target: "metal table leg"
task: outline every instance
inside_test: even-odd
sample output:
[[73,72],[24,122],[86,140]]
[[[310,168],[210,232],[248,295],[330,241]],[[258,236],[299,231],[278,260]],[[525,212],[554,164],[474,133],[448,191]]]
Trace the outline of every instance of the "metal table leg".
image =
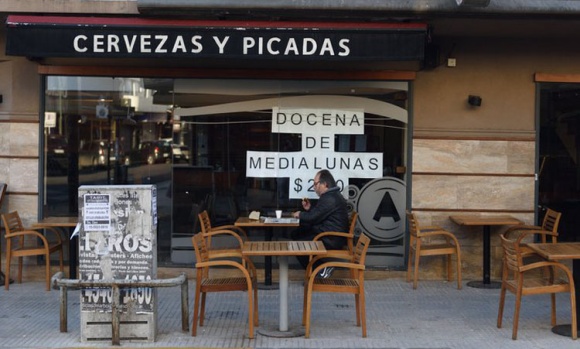
[[496,281],[491,281],[490,273],[491,269],[491,227],[488,225],[484,225],[483,228],[483,281],[471,281],[467,283],[468,286],[476,288],[481,288],[496,289],[501,288],[501,283]]
[[[278,284],[272,282],[272,256],[265,256],[265,268],[264,272],[265,276],[264,283],[258,283],[258,289],[265,290],[278,289]],[[273,228],[268,228],[266,234],[265,241],[273,241]]]

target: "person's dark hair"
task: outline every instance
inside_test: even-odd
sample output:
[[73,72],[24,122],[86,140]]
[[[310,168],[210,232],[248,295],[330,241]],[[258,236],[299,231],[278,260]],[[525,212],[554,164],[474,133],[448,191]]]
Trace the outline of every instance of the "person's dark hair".
[[319,176],[319,182],[324,183],[326,184],[328,188],[336,187],[336,182],[334,178],[331,173],[327,170],[326,169],[318,172]]

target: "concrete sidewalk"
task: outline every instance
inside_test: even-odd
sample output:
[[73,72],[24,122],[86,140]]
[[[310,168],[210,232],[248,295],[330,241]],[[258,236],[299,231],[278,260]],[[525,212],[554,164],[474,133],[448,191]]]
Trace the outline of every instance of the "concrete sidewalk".
[[[197,338],[181,331],[180,298],[179,288],[159,288],[158,331],[157,342],[151,343],[121,340],[121,348],[374,348],[579,348],[580,342],[550,332],[550,301],[547,295],[523,297],[518,340],[511,340],[514,295],[508,294],[502,330],[496,327],[499,290],[477,289],[466,286],[461,290],[457,290],[454,282],[436,281],[420,281],[417,290],[400,278],[370,280],[366,281],[368,338],[361,338],[361,328],[355,326],[354,300],[351,295],[329,294],[314,294],[311,338],[268,338],[256,333],[256,339],[247,339],[247,310],[246,295],[239,292],[227,292],[208,295],[205,326],[198,329]],[[80,343],[79,297],[80,291],[69,291],[68,333],[59,333],[59,291],[46,292],[42,281],[27,281],[21,284],[12,284],[9,291],[0,288],[0,348],[112,348],[111,341]],[[275,326],[278,321],[278,290],[259,290],[260,327]],[[289,296],[290,327],[300,326],[303,294],[302,281],[296,280],[290,282]],[[570,323],[569,299],[564,295],[558,295],[558,323]],[[193,282],[190,278],[190,310],[193,304]]]

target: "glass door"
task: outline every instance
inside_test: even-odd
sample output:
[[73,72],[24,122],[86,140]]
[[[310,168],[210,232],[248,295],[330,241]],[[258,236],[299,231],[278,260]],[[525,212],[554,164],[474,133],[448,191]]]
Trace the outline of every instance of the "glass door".
[[540,88],[539,142],[538,177],[539,186],[538,205],[539,209],[538,222],[542,220],[545,206],[562,213],[559,229],[560,235],[558,239],[564,241],[578,241],[580,237],[577,228],[580,221],[580,84],[558,83],[541,83]]

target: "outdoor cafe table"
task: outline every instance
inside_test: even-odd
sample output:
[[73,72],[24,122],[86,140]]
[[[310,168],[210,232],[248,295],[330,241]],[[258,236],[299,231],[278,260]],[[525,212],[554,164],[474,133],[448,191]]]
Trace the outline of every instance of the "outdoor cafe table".
[[468,286],[478,288],[501,288],[501,282],[492,282],[490,278],[491,262],[491,226],[512,225],[518,225],[523,223],[519,220],[509,215],[490,215],[486,216],[468,215],[454,215],[449,217],[455,224],[466,226],[483,226],[483,281],[471,281],[467,283]]
[[[67,236],[70,240],[71,228],[77,227],[78,221],[78,216],[69,216],[59,217],[53,216],[55,217],[47,217],[43,219],[36,223],[32,224],[32,227],[38,229],[50,228],[63,229],[68,232]],[[69,278],[75,279],[77,274],[78,254],[78,244],[76,239],[74,239],[69,241]]]
[[259,329],[259,333],[266,336],[275,337],[295,337],[304,335],[304,331],[300,329],[289,330],[288,325],[288,256],[304,256],[326,254],[326,249],[321,241],[245,241],[242,251],[242,254],[249,257],[254,256],[277,256],[279,267],[279,323],[278,330]]
[[[576,314],[577,320],[580,316],[580,308],[578,305],[578,301],[580,298],[580,242],[558,242],[556,243],[529,243],[527,246],[544,258],[551,261],[556,261],[572,259],[573,261],[573,278],[575,287],[576,307]],[[552,328],[553,333],[571,337],[571,324],[562,324]]]
[[[284,228],[293,227],[295,228],[299,226],[299,220],[295,218],[283,218],[279,219],[267,217],[262,217],[258,220],[249,219],[248,217],[239,217],[234,224],[237,226],[245,228],[266,228],[266,232],[265,241],[272,241],[274,228]],[[259,287],[261,289],[271,289],[278,288],[272,282],[272,256],[267,255],[265,258],[265,277],[264,284]]]

